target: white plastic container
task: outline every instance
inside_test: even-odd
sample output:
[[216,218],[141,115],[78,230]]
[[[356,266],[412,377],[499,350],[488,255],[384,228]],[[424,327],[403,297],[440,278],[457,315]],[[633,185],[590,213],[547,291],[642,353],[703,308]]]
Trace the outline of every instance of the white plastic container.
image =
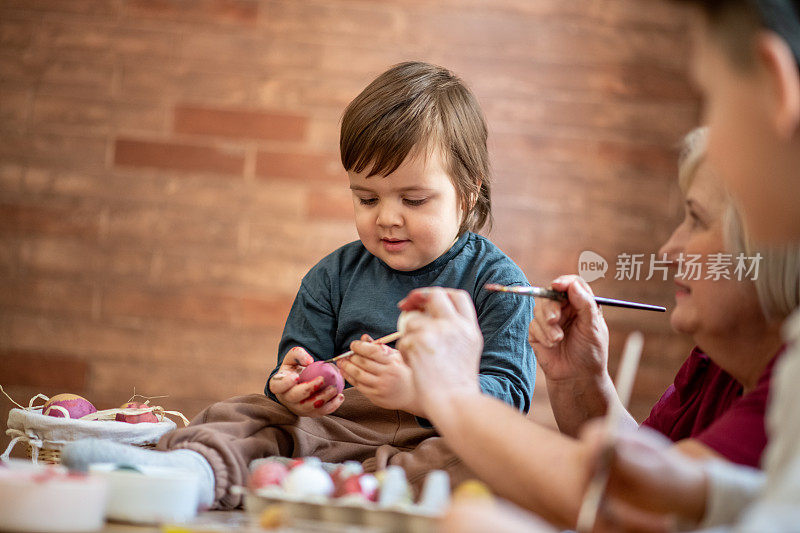
[[145,466],[137,467],[137,470],[119,469],[117,464],[99,463],[90,466],[90,472],[107,480],[109,485],[109,493],[105,516],[109,519],[139,524],[155,524],[185,522],[195,517],[198,509],[199,495],[199,481],[196,474],[187,470],[165,467]]
[[107,493],[107,480],[94,476],[68,474],[63,467],[34,465],[27,461],[8,460],[0,469],[0,531],[30,532],[86,532],[100,530],[104,524],[104,515]]

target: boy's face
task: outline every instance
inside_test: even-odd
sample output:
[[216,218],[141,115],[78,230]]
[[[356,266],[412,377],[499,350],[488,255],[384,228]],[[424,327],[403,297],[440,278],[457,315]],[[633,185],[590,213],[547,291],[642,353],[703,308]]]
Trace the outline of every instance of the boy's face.
[[705,21],[699,20],[694,29],[693,76],[704,96],[704,122],[709,126],[708,159],[741,206],[749,233],[756,242],[765,243],[799,239],[800,235],[796,205],[800,179],[792,151],[794,144],[780,137],[775,124],[775,87],[768,68],[762,63],[764,57],[757,55],[755,66],[736,66],[719,39],[712,33]]
[[448,250],[456,240],[462,218],[462,214],[455,188],[445,168],[444,159],[437,148],[431,151],[426,158],[424,153],[415,156],[413,151],[394,172],[387,177],[379,176],[366,177],[369,169],[360,173],[348,172],[354,205],[356,226],[360,239],[368,251],[396,270],[411,271],[427,265]]

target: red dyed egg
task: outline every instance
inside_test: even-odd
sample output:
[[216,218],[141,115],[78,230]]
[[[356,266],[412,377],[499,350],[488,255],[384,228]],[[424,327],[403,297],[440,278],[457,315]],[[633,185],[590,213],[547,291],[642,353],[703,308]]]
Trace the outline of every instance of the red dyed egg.
[[[82,397],[71,393],[63,393],[52,397],[43,407],[42,414],[54,417],[62,417],[74,419],[79,419],[86,415],[96,412],[97,410],[89,401]],[[68,414],[67,417],[62,409],[56,408],[57,406],[66,410]]]
[[289,470],[286,466],[280,463],[270,461],[259,465],[251,474],[248,481],[248,487],[254,490],[268,486],[280,486],[283,482],[287,475]]
[[[156,415],[153,411],[140,414],[131,414],[117,413],[115,416],[115,420],[117,421],[135,424],[144,422],[149,423],[156,423],[159,421]],[[145,404],[136,402],[129,402],[119,407],[122,409],[136,409],[147,408],[151,406]]]
[[330,386],[336,387],[338,394],[342,392],[344,388],[344,380],[337,366],[333,364],[320,361],[315,361],[307,366],[301,373],[299,377],[299,382],[303,383],[311,381],[321,376],[323,377],[323,384],[321,391]]

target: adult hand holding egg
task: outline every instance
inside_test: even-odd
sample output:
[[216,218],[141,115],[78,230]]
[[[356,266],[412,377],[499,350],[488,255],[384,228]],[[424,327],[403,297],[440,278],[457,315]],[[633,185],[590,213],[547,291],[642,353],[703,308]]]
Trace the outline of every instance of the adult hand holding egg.
[[294,347],[287,353],[280,368],[272,377],[269,382],[270,390],[286,408],[299,416],[319,417],[335,412],[344,400],[341,390],[334,384],[325,387],[326,380],[323,374],[303,383],[300,376],[304,369],[315,362],[312,356],[302,347]]
[[478,379],[479,364],[483,348],[483,339],[472,300],[468,293],[461,290],[437,288],[415,289],[397,305],[405,312],[419,311],[403,320],[404,332],[397,344],[398,349],[412,370],[418,400],[429,417],[436,419],[432,413],[458,407],[457,398],[462,395],[480,394]]

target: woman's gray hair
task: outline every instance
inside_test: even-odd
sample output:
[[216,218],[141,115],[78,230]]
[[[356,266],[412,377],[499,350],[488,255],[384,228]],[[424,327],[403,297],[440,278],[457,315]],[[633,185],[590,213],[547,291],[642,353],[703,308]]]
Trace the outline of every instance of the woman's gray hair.
[[698,168],[705,157],[706,153],[708,133],[708,127],[698,127],[686,134],[681,141],[678,162],[678,177],[679,187],[685,196],[692,184]]
[[[733,255],[734,268],[740,253],[750,266],[750,261],[758,261],[758,271],[748,274],[755,277],[754,283],[764,315],[770,320],[783,320],[800,305],[800,245],[764,248],[756,248],[749,237],[733,198],[726,193],[726,209],[724,223],[726,247]],[[679,158],[679,185],[684,195],[689,190],[699,167],[705,158],[708,138],[708,127],[701,127],[693,130],[683,138]]]

